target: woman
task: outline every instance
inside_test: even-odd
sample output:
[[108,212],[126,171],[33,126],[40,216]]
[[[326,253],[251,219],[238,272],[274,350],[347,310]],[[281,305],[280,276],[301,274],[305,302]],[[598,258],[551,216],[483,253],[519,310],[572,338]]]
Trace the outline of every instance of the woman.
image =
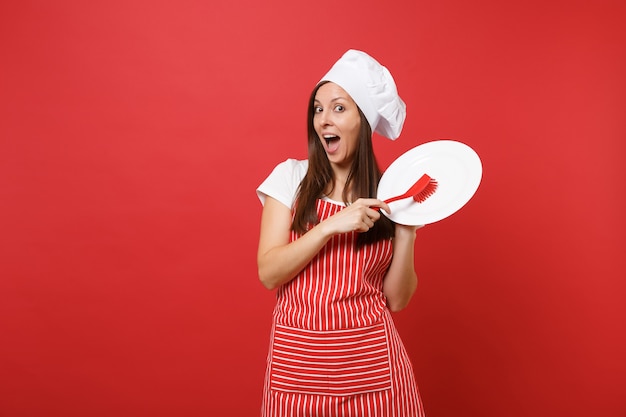
[[406,307],[416,288],[417,280],[414,265],[415,227],[393,224],[380,210],[390,211],[389,206],[375,197],[381,174],[373,152],[372,131],[394,140],[400,135],[405,116],[405,105],[398,95],[394,80],[388,70],[364,52],[349,50],[334,65],[312,92],[308,110],[308,160],[300,161],[289,159],[279,164],[257,190],[263,208],[258,255],[259,279],[269,289],[277,289],[277,304],[275,309],[262,409],[262,416],[422,416],[423,412],[411,365],[389,313]]

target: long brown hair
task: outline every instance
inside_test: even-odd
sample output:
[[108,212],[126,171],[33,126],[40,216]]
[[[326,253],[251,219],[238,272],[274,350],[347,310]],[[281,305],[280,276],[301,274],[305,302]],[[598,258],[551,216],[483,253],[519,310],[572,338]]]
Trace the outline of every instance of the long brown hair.
[[[324,192],[328,185],[334,187],[334,177],[330,163],[314,127],[314,103],[318,89],[327,82],[322,82],[316,86],[310,97],[307,113],[308,153],[308,170],[299,187],[292,228],[297,233],[304,234],[313,225],[319,223],[316,208],[316,201],[323,196]],[[353,200],[360,198],[375,198],[381,174],[373,149],[371,128],[363,113],[359,110],[361,122],[356,153],[346,181],[342,197],[346,205],[353,202],[348,200],[349,192]],[[359,234],[357,241],[358,245],[366,244],[393,237],[394,233],[394,223],[383,215],[368,232]]]

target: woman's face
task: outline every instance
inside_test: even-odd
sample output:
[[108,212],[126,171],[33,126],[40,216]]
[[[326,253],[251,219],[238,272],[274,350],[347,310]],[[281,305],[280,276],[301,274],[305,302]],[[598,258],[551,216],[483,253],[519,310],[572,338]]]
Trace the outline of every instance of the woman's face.
[[330,82],[321,86],[317,91],[314,102],[314,115],[313,124],[316,132],[324,148],[332,166],[342,168],[349,168],[355,155],[358,143],[358,135],[360,130],[361,120],[357,105],[345,90],[336,84]]

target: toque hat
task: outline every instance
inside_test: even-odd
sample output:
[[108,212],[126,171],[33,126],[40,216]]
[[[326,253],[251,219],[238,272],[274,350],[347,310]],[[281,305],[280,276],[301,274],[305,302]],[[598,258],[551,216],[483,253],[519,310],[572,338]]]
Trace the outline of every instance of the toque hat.
[[364,52],[355,50],[348,50],[332,67],[329,72],[319,81],[330,81],[340,86],[349,94],[359,107],[368,121],[373,132],[377,133],[393,141],[399,137],[406,117],[406,105],[398,94],[395,82],[390,72],[376,60]]

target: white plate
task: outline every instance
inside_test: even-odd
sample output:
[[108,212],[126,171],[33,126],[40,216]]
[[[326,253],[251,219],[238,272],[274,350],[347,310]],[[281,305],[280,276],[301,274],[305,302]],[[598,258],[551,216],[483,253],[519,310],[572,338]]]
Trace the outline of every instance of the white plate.
[[392,214],[387,214],[384,210],[380,211],[396,223],[408,225],[424,225],[439,221],[453,214],[461,208],[472,198],[480,183],[482,175],[482,166],[479,156],[472,148],[462,143],[451,140],[435,140],[418,146],[404,153],[392,163],[384,173],[379,183],[377,198],[383,200],[402,194],[408,190],[423,174],[427,174],[439,183],[435,193],[421,203],[416,202],[411,198],[400,200],[389,204]]

